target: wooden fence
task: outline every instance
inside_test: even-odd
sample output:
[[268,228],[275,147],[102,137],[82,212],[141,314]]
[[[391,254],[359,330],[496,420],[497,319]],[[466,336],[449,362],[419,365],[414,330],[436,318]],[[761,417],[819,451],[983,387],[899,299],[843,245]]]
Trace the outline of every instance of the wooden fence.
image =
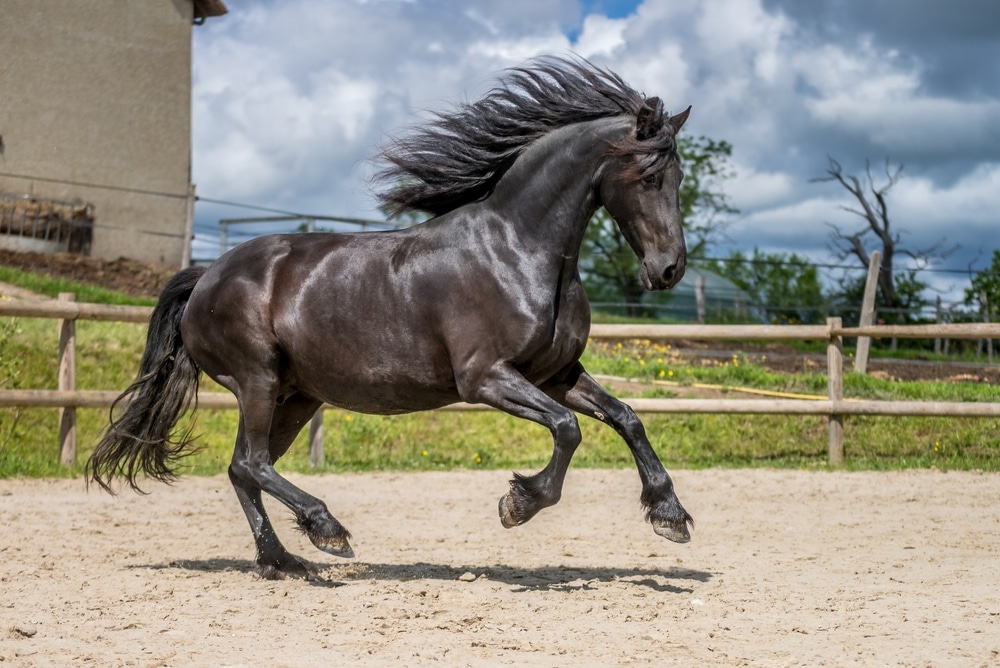
[[[845,400],[843,394],[843,341],[845,337],[901,338],[1000,339],[1000,323],[843,327],[840,318],[828,318],[826,325],[592,325],[590,338],[601,339],[697,340],[708,341],[826,341],[828,389],[826,400],[776,399],[745,400],[628,398],[622,399],[640,413],[658,413],[771,414],[828,416],[829,434],[828,454],[830,466],[842,466],[844,455],[843,423],[846,415],[894,416],[1000,417],[1000,404],[980,402],[942,402]],[[0,406],[33,407],[52,407],[60,409],[61,461],[72,466],[76,457],[76,408],[110,407],[120,390],[81,391],[75,388],[75,323],[80,320],[146,323],[152,308],[76,303],[71,294],[63,294],[58,301],[0,301],[0,316],[55,318],[60,320],[58,390],[0,390]],[[236,400],[230,393],[200,392],[197,405],[204,408],[237,408]],[[310,458],[314,463],[323,460],[322,416],[321,412],[310,429]],[[492,410],[483,405],[455,404],[445,410]]]

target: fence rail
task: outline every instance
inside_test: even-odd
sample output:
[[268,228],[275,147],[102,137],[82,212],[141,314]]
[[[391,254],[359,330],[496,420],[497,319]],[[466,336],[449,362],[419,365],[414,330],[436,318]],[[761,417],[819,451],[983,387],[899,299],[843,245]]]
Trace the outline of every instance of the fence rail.
[[[646,413],[778,414],[827,416],[829,428],[828,458],[831,466],[842,466],[844,454],[843,421],[845,416],[1000,417],[1000,404],[980,402],[941,402],[845,400],[843,396],[843,341],[844,337],[906,338],[1000,339],[1000,323],[974,323],[927,325],[887,325],[844,328],[840,318],[830,318],[825,325],[592,325],[590,338],[607,339],[694,340],[709,341],[827,341],[828,399],[818,401],[787,399],[748,400],[662,399],[623,398],[636,411]],[[59,386],[57,390],[28,389],[20,390],[0,390],[0,407],[47,407],[60,409],[61,460],[70,466],[76,458],[75,408],[109,408],[120,393],[115,390],[76,390],[75,385],[75,323],[80,320],[147,323],[153,308],[77,303],[70,294],[63,294],[58,301],[0,301],[0,316],[51,318],[60,319]],[[235,398],[229,393],[199,392],[198,405],[203,408],[230,409],[238,407]],[[321,412],[310,429],[311,462],[322,461]],[[458,403],[442,410],[493,410],[487,406]]]

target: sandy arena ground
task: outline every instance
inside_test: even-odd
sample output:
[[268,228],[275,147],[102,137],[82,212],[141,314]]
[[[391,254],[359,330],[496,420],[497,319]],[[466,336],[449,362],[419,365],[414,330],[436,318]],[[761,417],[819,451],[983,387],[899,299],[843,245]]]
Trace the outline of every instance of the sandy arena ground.
[[251,573],[252,539],[227,478],[188,478],[173,487],[150,484],[147,497],[126,493],[115,499],[75,481],[0,480],[0,666],[500,666],[678,665],[993,666],[1000,664],[1000,475],[955,472],[815,473],[796,471],[677,471],[674,476],[682,501],[698,522],[690,545],[675,545],[655,536],[638,507],[639,482],[634,471],[570,471],[562,502],[522,527],[504,531],[496,516],[496,502],[507,486],[504,471],[289,477],[321,498],[355,535],[356,561],[325,557],[290,527],[289,514],[272,502],[269,507],[289,548],[328,567],[319,581],[262,581]]

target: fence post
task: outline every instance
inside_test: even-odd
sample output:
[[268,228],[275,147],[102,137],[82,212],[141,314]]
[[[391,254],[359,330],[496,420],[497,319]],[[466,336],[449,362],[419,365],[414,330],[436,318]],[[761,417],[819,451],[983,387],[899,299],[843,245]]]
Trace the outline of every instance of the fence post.
[[[860,316],[859,326],[865,327],[873,324],[876,291],[881,264],[881,251],[875,250],[871,254]],[[854,366],[855,372],[866,374],[870,343],[870,337],[858,337]]]
[[324,447],[324,429],[323,416],[324,410],[322,406],[311,419],[309,429],[309,464],[314,467],[322,464],[325,456]]
[[[59,319],[60,328],[58,362],[58,390],[63,391],[75,391],[75,319]],[[59,433],[61,449],[61,463],[65,466],[75,465],[77,448],[76,437],[76,407],[59,407]],[[58,301],[75,302],[75,293],[59,293]]]
[[[827,351],[828,377],[828,397],[831,402],[839,402],[843,400],[843,362],[842,339],[841,335],[833,335],[832,330],[841,328],[842,324],[841,318],[827,318],[827,325],[831,332],[828,340]],[[828,458],[830,467],[839,467],[843,465],[844,455],[843,415],[830,414],[828,427],[829,433]]]

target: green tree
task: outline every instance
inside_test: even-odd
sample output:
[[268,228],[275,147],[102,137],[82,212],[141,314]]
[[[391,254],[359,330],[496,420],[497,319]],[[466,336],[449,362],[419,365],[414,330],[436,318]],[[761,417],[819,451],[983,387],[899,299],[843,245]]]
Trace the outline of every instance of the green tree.
[[752,256],[747,256],[740,251],[734,251],[725,259],[706,262],[703,266],[729,279],[745,292],[753,304],[765,312],[769,322],[776,324],[815,324],[824,322],[827,312],[828,300],[824,293],[817,268],[796,254],[764,253],[755,247]]
[[971,286],[965,292],[965,303],[977,310],[982,309],[982,297],[985,295],[991,322],[1000,321],[1000,250],[994,250],[990,267],[980,272],[971,279]]
[[[721,233],[730,220],[729,216],[739,212],[730,203],[722,187],[724,182],[734,174],[729,163],[733,147],[726,141],[718,141],[702,136],[695,138],[682,135],[678,139],[678,146],[684,177],[679,194],[680,206],[689,256],[698,254]],[[589,297],[596,302],[625,302],[630,316],[647,316],[647,310],[642,304],[645,292],[639,278],[639,263],[634,253],[622,236],[607,211],[602,208],[595,215],[588,227],[581,252],[581,267]]]

